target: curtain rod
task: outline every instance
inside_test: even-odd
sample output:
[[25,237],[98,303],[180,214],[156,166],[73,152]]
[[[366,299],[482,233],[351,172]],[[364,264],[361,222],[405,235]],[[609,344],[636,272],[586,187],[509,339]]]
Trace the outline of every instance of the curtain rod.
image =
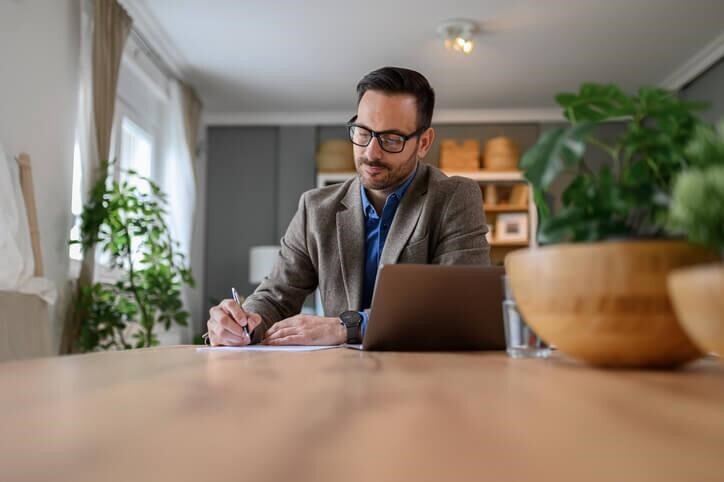
[[178,77],[163,59],[140,32],[132,25],[130,30],[138,42],[140,47],[148,57],[151,62],[168,77],[184,84],[183,80]]

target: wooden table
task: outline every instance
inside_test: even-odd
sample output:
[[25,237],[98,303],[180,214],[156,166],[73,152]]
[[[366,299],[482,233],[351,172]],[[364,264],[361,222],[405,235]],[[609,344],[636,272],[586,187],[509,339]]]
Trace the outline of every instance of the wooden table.
[[589,368],[557,356],[548,360],[513,360],[500,353],[366,353],[343,349],[301,353],[197,352],[191,346],[0,363],[0,481],[355,481],[359,480],[424,481],[433,480],[724,481],[724,367],[713,360],[702,360],[677,371],[608,371]]

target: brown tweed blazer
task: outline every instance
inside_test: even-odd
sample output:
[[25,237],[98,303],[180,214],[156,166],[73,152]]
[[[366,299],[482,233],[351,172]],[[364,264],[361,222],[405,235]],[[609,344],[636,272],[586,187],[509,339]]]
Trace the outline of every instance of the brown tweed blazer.
[[[308,191],[301,196],[298,209],[281,241],[280,253],[271,274],[244,303],[244,310],[261,314],[266,327],[255,330],[254,342],[275,322],[299,313],[307,295],[319,287],[326,316],[336,316],[347,310],[359,310],[362,303],[365,229],[359,178],[355,178],[344,183]],[[429,264],[489,264],[489,246],[485,237],[488,230],[482,206],[481,190],[475,181],[459,177],[448,177],[435,167],[420,162],[416,175],[400,203],[381,254],[380,264],[406,263]]]

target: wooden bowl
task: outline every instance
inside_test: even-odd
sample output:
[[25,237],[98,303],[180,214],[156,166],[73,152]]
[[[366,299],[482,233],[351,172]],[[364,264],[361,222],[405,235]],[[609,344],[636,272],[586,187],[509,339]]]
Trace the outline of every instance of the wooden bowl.
[[724,362],[724,336],[724,264],[719,263],[710,265],[677,270],[671,273],[668,278],[669,293],[680,324],[692,340],[705,352],[714,352],[720,356],[720,361]]
[[666,283],[668,273],[674,269],[712,261],[717,258],[713,252],[678,241],[617,241],[593,243],[567,244],[511,252],[506,258],[505,263],[515,299],[526,322],[547,342],[556,346],[564,353],[594,365],[610,367],[672,367],[699,357],[702,353],[690,340],[678,324],[668,297]]

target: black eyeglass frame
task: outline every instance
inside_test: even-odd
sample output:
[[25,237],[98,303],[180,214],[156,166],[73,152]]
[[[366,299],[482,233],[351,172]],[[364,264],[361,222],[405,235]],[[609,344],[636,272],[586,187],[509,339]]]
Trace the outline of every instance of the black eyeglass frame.
[[[401,133],[395,130],[389,130],[378,132],[372,130],[366,127],[353,123],[357,120],[357,115],[354,115],[347,123],[348,133],[351,142],[355,145],[362,147],[367,147],[372,141],[372,139],[377,139],[378,144],[383,151],[390,153],[399,153],[404,150],[407,142],[410,138],[418,137],[426,131],[430,126],[424,126],[407,135]],[[387,134],[393,134],[400,137],[403,141],[401,149],[397,151],[391,151],[385,148],[379,137]],[[371,133],[369,140],[366,144],[361,144],[354,142],[351,128],[363,128]]]

